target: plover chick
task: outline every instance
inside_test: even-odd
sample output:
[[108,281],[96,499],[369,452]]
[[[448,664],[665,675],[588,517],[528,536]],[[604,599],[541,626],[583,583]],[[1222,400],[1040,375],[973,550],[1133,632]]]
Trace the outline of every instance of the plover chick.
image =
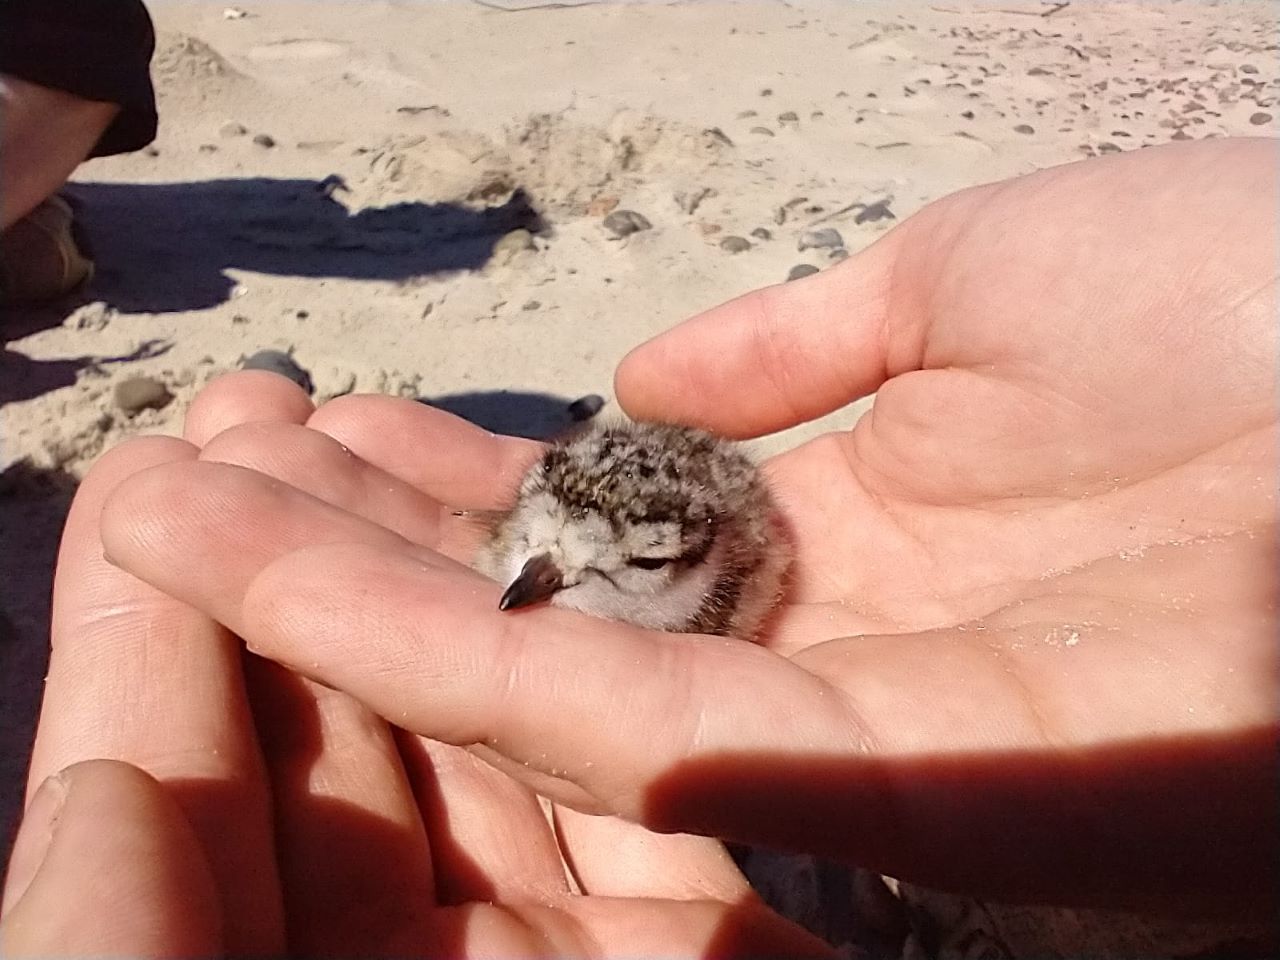
[[691,428],[647,423],[598,425],[550,447],[524,477],[512,509],[500,517],[478,555],[477,568],[507,586],[499,605],[506,611],[542,601],[597,616],[659,630],[731,636],[753,641],[778,600],[791,553],[768,491],[754,463],[730,442]]

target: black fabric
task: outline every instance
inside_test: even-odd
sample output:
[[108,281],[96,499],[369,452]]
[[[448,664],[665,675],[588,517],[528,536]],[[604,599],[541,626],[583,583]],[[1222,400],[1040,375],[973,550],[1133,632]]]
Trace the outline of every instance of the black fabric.
[[0,72],[87,99],[119,104],[123,109],[96,145],[90,156],[104,156],[134,151],[150,143],[155,137],[157,121],[155,97],[150,75],[150,63],[156,41],[152,22],[141,0],[0,0]]

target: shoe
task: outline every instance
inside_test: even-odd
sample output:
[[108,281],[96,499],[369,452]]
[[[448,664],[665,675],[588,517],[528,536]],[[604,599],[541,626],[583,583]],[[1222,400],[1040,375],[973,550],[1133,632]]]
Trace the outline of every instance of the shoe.
[[76,235],[74,211],[64,198],[56,195],[47,199],[27,215],[0,234],[0,306],[47,303],[66,295],[89,281],[93,277],[94,263],[85,253]]

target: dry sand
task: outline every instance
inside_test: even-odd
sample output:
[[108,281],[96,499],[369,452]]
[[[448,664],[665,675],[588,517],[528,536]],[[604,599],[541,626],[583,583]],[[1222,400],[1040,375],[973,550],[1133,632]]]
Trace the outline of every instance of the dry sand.
[[[73,187],[98,256],[98,277],[78,304],[5,316],[0,372],[0,699],[0,817],[13,811],[43,672],[50,567],[68,488],[103,449],[139,432],[177,432],[186,402],[201,385],[261,348],[292,352],[322,398],[353,391],[428,397],[497,429],[536,434],[563,423],[565,402],[585,393],[609,394],[613,367],[628,348],[706,306],[784,278],[795,264],[831,265],[830,249],[797,250],[804,230],[834,227],[849,252],[862,248],[926,202],[957,189],[1103,153],[1189,138],[1276,132],[1276,8],[1260,2],[923,2],[605,4],[246,2],[230,17],[220,4],[152,1],[160,37],[155,66],[162,130],[152,150],[85,164]],[[114,386],[138,375],[160,379],[176,399],[131,417],[116,405]],[[854,420],[853,409],[762,443],[767,452]],[[611,208],[640,212],[652,227],[618,240],[602,223]],[[542,220],[507,200],[518,186]],[[520,225],[536,235],[496,241]]]

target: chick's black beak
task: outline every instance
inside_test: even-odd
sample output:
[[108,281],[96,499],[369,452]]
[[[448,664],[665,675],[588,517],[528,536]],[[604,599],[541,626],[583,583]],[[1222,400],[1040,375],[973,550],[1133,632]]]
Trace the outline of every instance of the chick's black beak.
[[515,580],[509,585],[499,601],[499,609],[503,611],[523,607],[548,598],[563,586],[562,573],[548,554],[541,554],[528,560]]

